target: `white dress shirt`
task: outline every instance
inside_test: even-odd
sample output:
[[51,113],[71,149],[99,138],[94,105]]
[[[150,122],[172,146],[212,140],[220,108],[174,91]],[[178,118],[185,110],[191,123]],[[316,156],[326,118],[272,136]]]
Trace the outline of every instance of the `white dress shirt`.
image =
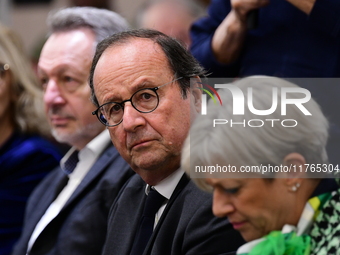
[[155,228],[161,216],[164,211],[168,201],[172,195],[175,189],[178,184],[184,173],[184,170],[180,169],[179,169],[164,179],[159,183],[156,185],[151,187],[151,186],[147,184],[145,191],[146,195],[148,195],[150,188],[154,189],[159,193],[166,198],[165,202],[163,204],[157,212],[155,216],[155,220],[154,227]]
[[[109,131],[105,130],[97,136],[90,142],[81,150],[80,150],[78,155],[79,161],[73,172],[69,176],[69,180],[67,184],[48,208],[45,213],[37,224],[33,232],[29,241],[28,246],[27,253],[30,251],[35,241],[48,224],[57,216],[63,207],[74,192],[85,176],[96,161],[99,156],[104,150],[110,142],[110,137],[108,132]],[[64,169],[65,162],[76,149],[77,148],[72,147],[62,159],[60,163],[61,168]]]

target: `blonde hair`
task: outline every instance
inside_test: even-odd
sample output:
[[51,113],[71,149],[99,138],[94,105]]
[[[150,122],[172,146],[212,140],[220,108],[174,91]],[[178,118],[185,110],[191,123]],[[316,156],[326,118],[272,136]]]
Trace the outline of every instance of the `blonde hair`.
[[43,95],[38,83],[27,55],[25,54],[21,40],[12,30],[0,24],[0,60],[1,64],[8,64],[9,66],[10,82],[11,90],[14,96],[12,120],[15,129],[23,133],[33,133],[48,136],[50,135],[50,130],[44,112]]

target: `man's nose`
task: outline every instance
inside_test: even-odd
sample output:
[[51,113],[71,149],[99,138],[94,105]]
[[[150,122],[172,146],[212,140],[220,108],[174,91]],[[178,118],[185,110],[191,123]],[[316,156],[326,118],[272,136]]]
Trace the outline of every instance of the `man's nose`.
[[123,119],[122,124],[123,126],[125,131],[130,132],[135,132],[138,127],[140,127],[145,126],[146,122],[144,115],[148,113],[141,113],[136,110],[131,104],[130,102],[126,102],[124,108]]
[[46,105],[57,105],[64,104],[66,101],[59,86],[58,85],[54,80],[50,79],[47,84],[46,89],[44,93],[44,101]]

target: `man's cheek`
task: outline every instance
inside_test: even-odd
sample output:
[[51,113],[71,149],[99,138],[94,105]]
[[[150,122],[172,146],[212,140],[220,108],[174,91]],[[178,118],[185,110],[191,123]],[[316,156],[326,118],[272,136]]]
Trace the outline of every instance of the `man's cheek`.
[[110,137],[112,142],[116,148],[120,147],[119,144],[119,140],[116,138],[118,137],[116,133],[111,131],[110,129]]
[[116,133],[111,135],[111,140],[113,144],[119,152],[119,153],[123,155],[124,154],[128,153],[127,150],[126,139],[123,138],[125,137],[120,136]]

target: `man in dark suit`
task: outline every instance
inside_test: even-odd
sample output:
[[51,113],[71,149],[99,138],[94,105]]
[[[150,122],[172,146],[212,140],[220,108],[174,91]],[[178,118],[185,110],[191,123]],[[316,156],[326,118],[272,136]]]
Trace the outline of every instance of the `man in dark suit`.
[[131,255],[142,254],[166,255],[195,254],[227,254],[236,250],[244,241],[232,227],[228,221],[215,218],[211,210],[211,196],[198,189],[189,179],[180,168],[180,155],[182,146],[190,127],[191,122],[201,109],[201,91],[200,78],[205,72],[193,57],[175,40],[159,32],[151,30],[133,30],[114,35],[104,40],[99,44],[91,67],[90,84],[92,91],[92,100],[99,108],[94,112],[101,123],[107,126],[114,144],[119,152],[137,174],[129,180],[114,203],[110,212],[107,238],[103,254]]
[[89,99],[90,93],[88,82],[89,71],[96,44],[108,35],[127,29],[127,25],[124,19],[114,12],[92,8],[79,7],[64,9],[50,16],[49,21],[51,35],[44,46],[38,64],[38,74],[44,90],[44,99],[47,117],[50,123],[53,134],[57,141],[69,144],[73,147],[63,158],[59,167],[46,178],[42,182],[31,195],[26,210],[25,223],[22,235],[13,252],[14,255],[34,254],[92,255],[101,253],[105,239],[109,209],[120,189],[133,173],[126,162],[122,159],[112,144],[108,133],[90,113],[95,109]]

